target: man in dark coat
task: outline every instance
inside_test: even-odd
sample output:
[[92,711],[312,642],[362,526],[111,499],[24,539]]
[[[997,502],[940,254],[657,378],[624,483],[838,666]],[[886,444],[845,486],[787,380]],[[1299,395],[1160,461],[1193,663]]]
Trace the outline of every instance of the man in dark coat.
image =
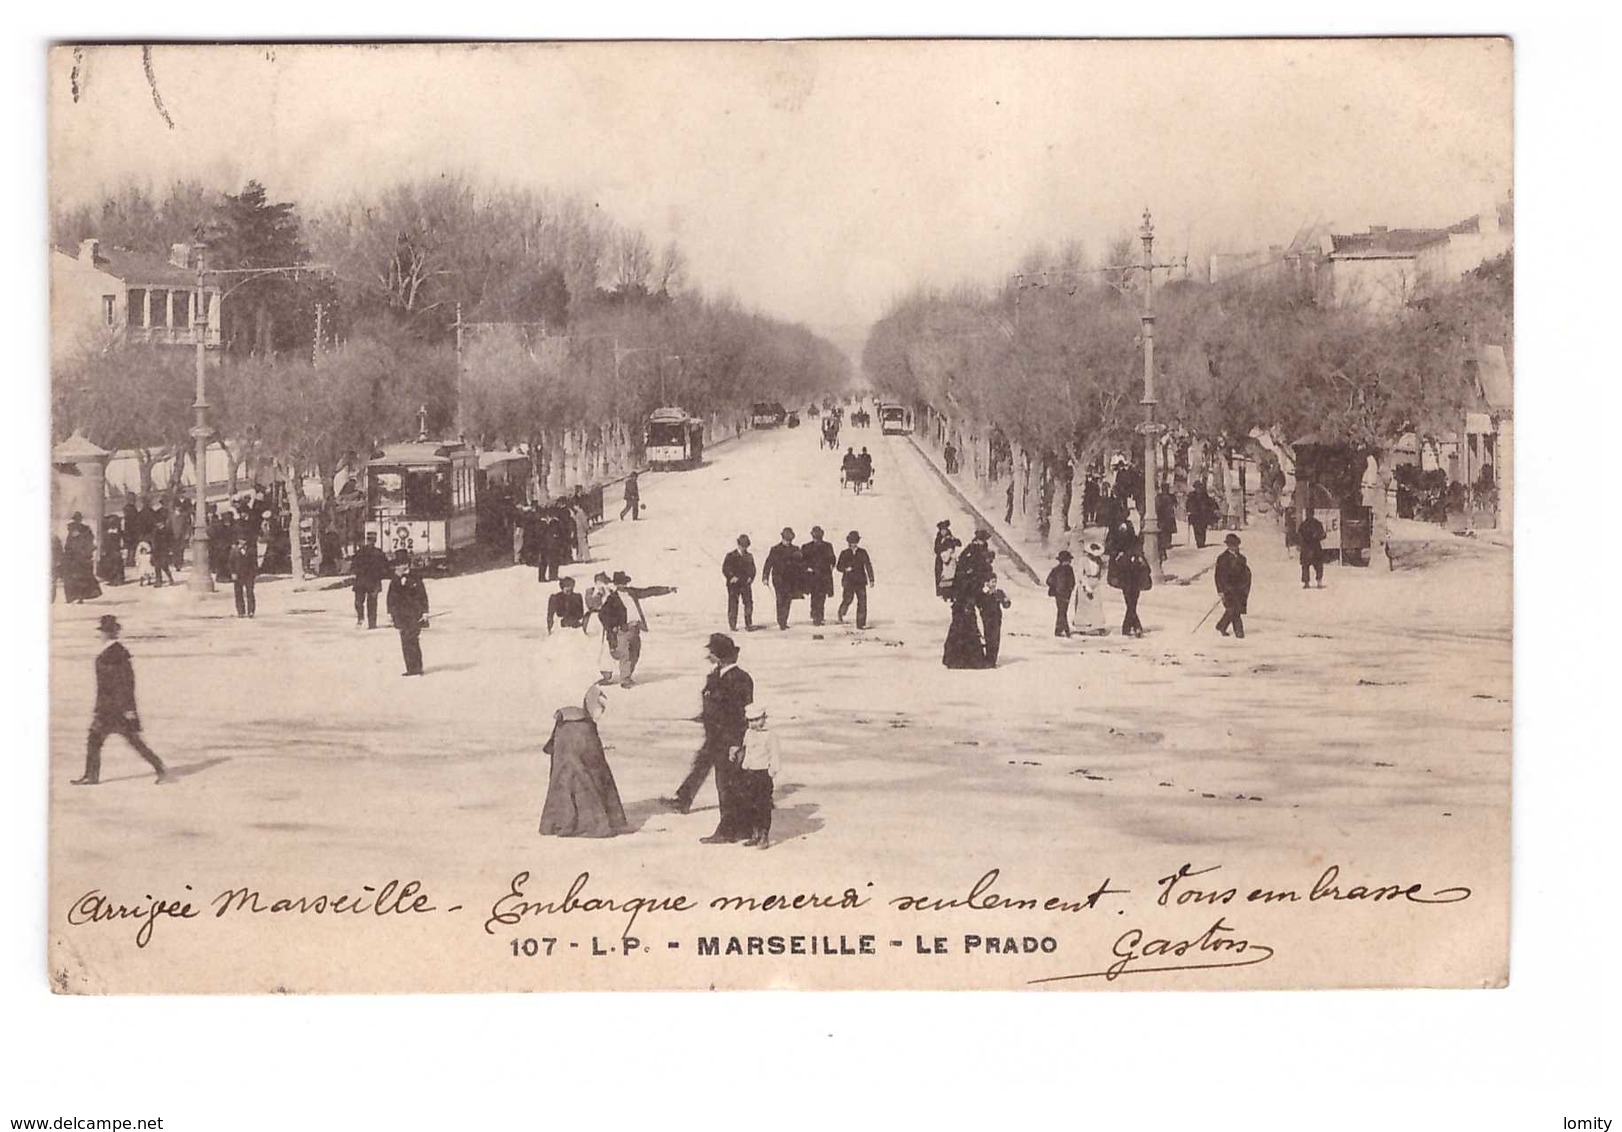
[[1046,578],[1047,593],[1055,600],[1056,611],[1055,636],[1069,637],[1071,632],[1068,620],[1068,610],[1076,585],[1075,571],[1071,564],[1073,556],[1069,550],[1061,550],[1057,556],[1058,562]]
[[391,567],[385,554],[377,545],[376,532],[367,532],[363,546],[359,547],[351,561],[352,584],[357,629],[364,623],[369,629],[376,629],[378,597],[384,580],[391,576]]
[[1011,603],[1006,594],[1000,587],[994,568],[995,551],[987,546],[986,551],[986,565],[981,589],[975,599],[981,622],[984,650],[984,667],[995,668],[1000,654],[1000,641],[1003,612]]
[[148,521],[151,558],[155,586],[175,583],[172,572],[175,541],[167,511],[155,501],[149,505]]
[[727,591],[727,615],[730,630],[736,631],[740,604],[742,608],[746,632],[752,629],[752,585],[757,573],[755,562],[749,549],[751,541],[746,533],[738,536],[736,548],[725,556],[722,563],[722,571]]
[[640,500],[639,473],[633,470],[626,478],[623,491],[624,505],[620,514],[620,519],[624,519],[628,512],[633,520],[640,519]]
[[1309,588],[1309,573],[1315,570],[1317,588],[1323,588],[1323,568],[1325,553],[1322,545],[1327,533],[1323,525],[1310,510],[1298,527],[1300,572],[1302,588]]
[[99,783],[102,748],[106,738],[113,734],[120,734],[157,773],[156,783],[163,784],[172,780],[162,761],[143,740],[135,696],[135,681],[130,654],[117,640],[121,627],[117,618],[109,613],[99,618],[98,631],[105,646],[95,660],[96,700],[87,740],[86,762],[83,776],[71,782],[75,785],[95,785]]
[[842,595],[837,613],[839,621],[843,622],[854,600],[856,608],[856,624],[858,629],[865,629],[867,625],[867,589],[875,583],[872,564],[867,551],[860,546],[860,533],[853,530],[847,534],[847,548],[841,552],[837,561],[837,568],[840,574]]
[[239,538],[233,545],[230,554],[230,567],[237,617],[254,618],[256,610],[255,587],[258,564],[246,541]]
[[583,597],[575,592],[575,580],[571,577],[563,577],[559,583],[559,589],[548,598],[546,617],[547,630],[550,635],[556,623],[567,629],[580,629],[584,623],[585,609]]
[[1094,525],[1099,519],[1099,506],[1101,497],[1099,479],[1095,473],[1090,472],[1086,474],[1083,490],[1083,526]]
[[124,506],[122,527],[126,567],[132,567],[135,563],[135,550],[145,533],[142,517],[134,502],[129,500]]
[[776,616],[780,630],[786,630],[792,601],[802,595],[803,580],[799,549],[794,544],[795,532],[790,528],[783,528],[780,541],[768,553],[760,576],[763,583],[773,587],[776,604]]
[[390,618],[399,633],[406,670],[403,675],[423,675],[423,660],[420,642],[420,635],[429,613],[429,601],[423,581],[413,568],[408,553],[401,551],[395,557],[394,573],[387,596],[386,603]]
[[977,602],[992,574],[992,553],[989,543],[991,533],[988,529],[982,528],[977,530],[969,545],[963,549],[958,559],[955,580],[955,592]]
[[859,478],[865,483],[871,486],[873,471],[873,458],[865,446],[857,456],[857,467]]
[[833,579],[837,558],[836,552],[824,538],[824,530],[819,526],[814,526],[811,531],[812,539],[801,547],[801,565],[807,582],[812,622],[814,626],[823,626],[825,619],[826,600],[834,593]]
[[737,765],[747,730],[747,707],[753,700],[753,681],[749,674],[737,666],[739,651],[732,639],[722,634],[712,634],[706,646],[706,659],[713,665],[703,690],[700,720],[704,729],[703,743],[689,772],[668,804],[685,813],[710,770],[714,769],[721,813],[716,831],[700,841],[706,844],[731,843],[746,840],[752,832],[737,793]]
[[1215,586],[1224,606],[1224,616],[1217,622],[1216,629],[1222,636],[1227,636],[1230,626],[1236,638],[1243,639],[1245,635],[1242,617],[1248,610],[1248,597],[1251,586],[1251,571],[1245,558],[1239,549],[1241,540],[1237,534],[1229,533],[1225,539],[1227,549],[1218,557],[1215,569]]
[[95,576],[95,536],[89,526],[84,523],[82,513],[76,511],[71,516],[65,532],[62,559],[63,598],[69,603],[78,603],[101,596],[101,590]]
[[1194,536],[1196,546],[1203,549],[1206,545],[1207,530],[1216,523],[1220,515],[1215,500],[1209,495],[1206,485],[1203,480],[1196,484],[1186,500],[1187,515],[1189,524]]
[[1177,529],[1175,496],[1168,487],[1163,486],[1157,493],[1155,499],[1155,511],[1157,522],[1157,553],[1160,562],[1164,563],[1168,555],[1172,542],[1172,537]]

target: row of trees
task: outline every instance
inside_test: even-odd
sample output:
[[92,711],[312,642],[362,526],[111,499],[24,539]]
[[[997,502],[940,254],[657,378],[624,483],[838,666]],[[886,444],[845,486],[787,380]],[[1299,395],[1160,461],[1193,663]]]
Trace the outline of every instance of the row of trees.
[[[1462,412],[1474,398],[1468,363],[1482,344],[1509,344],[1513,260],[1507,255],[1397,313],[1375,319],[1362,310],[1323,307],[1286,281],[1229,286],[1178,281],[1156,288],[1157,419],[1220,455],[1240,450],[1258,433],[1276,450],[1307,438],[1351,453],[1359,471],[1366,455],[1385,460],[1402,434],[1436,435],[1460,429]],[[862,367],[876,387],[917,402],[944,419],[947,431],[967,430],[1018,450],[1038,482],[1050,483],[1068,467],[1078,474],[1107,453],[1141,451],[1142,351],[1138,276],[1104,270],[1086,271],[1079,248],[1071,247],[1069,269],[1049,273],[1047,286],[1031,287],[1032,275],[1017,276],[999,289],[917,290],[897,302],[871,332]],[[1047,492],[1036,523],[1046,532],[1053,493]],[[976,466],[977,473],[1000,471],[992,460]]]
[[[180,182],[158,196],[130,189],[53,218],[59,245],[95,236],[106,244],[165,254],[175,243],[202,243],[208,267],[223,270],[223,349],[209,359],[210,417],[231,457],[232,476],[318,472],[327,484],[344,464],[364,460],[378,444],[416,434],[420,406],[434,436],[459,430],[482,446],[528,445],[544,489],[621,470],[639,455],[640,423],[658,404],[679,404],[724,426],[756,399],[806,400],[848,385],[851,365],[837,348],[804,328],[750,312],[733,300],[708,298],[687,285],[684,255],[674,243],[656,251],[640,231],[617,224],[583,199],[534,190],[491,190],[445,177],[348,200],[307,217],[292,203],[274,202],[256,181],[234,195]],[[78,354],[64,351],[53,376],[54,428],[59,437],[77,428],[103,446],[141,452],[144,492],[155,462],[188,458],[193,354],[173,347],[97,343]],[[309,267],[255,277],[254,268]]]

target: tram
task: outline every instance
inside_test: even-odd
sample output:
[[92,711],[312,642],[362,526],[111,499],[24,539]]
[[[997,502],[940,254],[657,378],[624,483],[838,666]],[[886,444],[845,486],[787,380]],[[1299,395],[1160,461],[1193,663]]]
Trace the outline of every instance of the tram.
[[365,465],[366,533],[376,534],[379,547],[391,557],[403,551],[418,565],[445,567],[476,543],[479,456],[472,448],[456,441],[443,442],[420,439],[383,448]]
[[757,429],[776,428],[784,425],[788,415],[787,409],[779,402],[759,402],[752,405],[751,416],[751,423],[753,428]]
[[878,408],[882,435],[910,435],[914,429],[911,410],[903,405],[892,403],[881,403]]
[[703,421],[676,407],[665,407],[653,410],[644,426],[644,452],[650,468],[677,469],[685,470],[700,467],[703,457]]

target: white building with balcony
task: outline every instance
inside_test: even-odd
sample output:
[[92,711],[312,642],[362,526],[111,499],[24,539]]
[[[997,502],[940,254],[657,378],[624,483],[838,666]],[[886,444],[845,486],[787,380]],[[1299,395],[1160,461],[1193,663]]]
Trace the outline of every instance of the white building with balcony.
[[86,239],[75,250],[53,249],[51,256],[51,317],[53,358],[120,340],[194,346],[199,322],[206,322],[205,346],[216,349],[220,343],[220,287],[206,284],[199,288],[193,248],[189,245],[175,244],[168,259],[153,254],[103,246],[99,240]]

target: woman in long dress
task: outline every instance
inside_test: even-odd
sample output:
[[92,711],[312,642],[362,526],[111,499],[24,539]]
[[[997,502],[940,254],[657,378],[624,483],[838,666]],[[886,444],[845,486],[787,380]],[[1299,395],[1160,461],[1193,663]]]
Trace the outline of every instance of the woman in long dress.
[[596,721],[606,712],[606,697],[588,654],[594,647],[585,634],[559,633],[550,660],[548,677],[561,690],[583,690],[578,700],[555,711],[553,733],[543,749],[551,756],[549,783],[539,825],[541,835],[573,837],[613,837],[630,829],[600,737]]
[[986,655],[977,617],[977,607],[972,599],[963,598],[952,601],[952,617],[943,652],[943,663],[947,668],[962,669],[984,668]]
[[1104,581],[1105,569],[1104,546],[1095,540],[1084,547],[1077,569],[1077,584],[1073,597],[1072,633],[1078,635],[1107,635],[1107,616],[1104,609]]

